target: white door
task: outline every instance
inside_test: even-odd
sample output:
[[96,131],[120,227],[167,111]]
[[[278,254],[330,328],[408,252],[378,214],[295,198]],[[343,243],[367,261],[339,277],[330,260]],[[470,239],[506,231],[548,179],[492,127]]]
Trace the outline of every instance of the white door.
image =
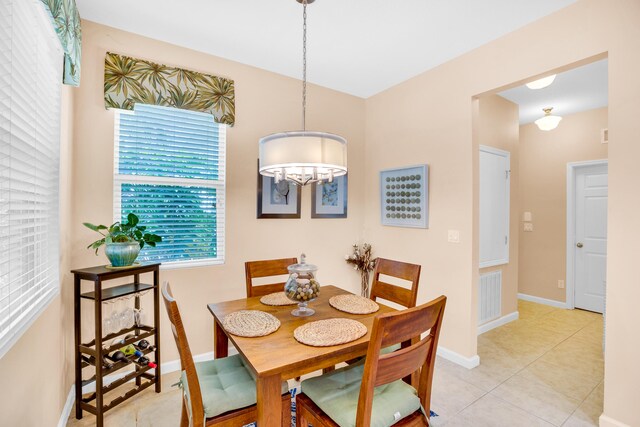
[[509,262],[510,171],[510,153],[492,147],[480,146],[479,159],[479,267],[482,268],[505,264]]
[[607,212],[608,186],[608,164],[599,164],[577,168],[575,178],[575,243],[574,247],[575,255],[575,307],[601,313],[604,311],[604,301],[606,280]]

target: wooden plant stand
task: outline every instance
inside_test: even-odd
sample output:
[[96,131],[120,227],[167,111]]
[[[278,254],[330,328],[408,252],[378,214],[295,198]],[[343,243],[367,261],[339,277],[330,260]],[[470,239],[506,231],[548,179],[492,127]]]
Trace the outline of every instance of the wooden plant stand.
[[[160,362],[159,305],[160,288],[159,283],[159,262],[121,269],[108,269],[103,266],[72,270],[74,277],[75,374],[75,394],[76,418],[81,420],[84,410],[96,415],[96,427],[102,427],[104,413],[155,383],[155,393],[161,392],[161,371],[158,363],[154,374],[148,366],[143,367],[132,363],[118,362],[108,369],[102,365],[103,356],[142,339],[150,337],[154,337],[155,350],[144,349],[143,354],[155,352],[155,361]],[[140,309],[140,293],[149,290],[153,292],[154,305],[153,326],[141,325],[128,328],[103,336],[102,325],[102,303],[109,300],[135,294],[135,308]],[[94,300],[95,339],[84,344],[81,339],[81,299]],[[134,379],[135,387],[105,403],[105,394]],[[135,371],[128,373],[107,385],[104,384],[104,376],[112,374],[125,367],[135,366]],[[121,278],[133,276],[133,282],[108,288],[101,287],[104,281]],[[131,333],[135,336],[127,339],[122,343],[103,348],[103,343]],[[89,366],[95,366],[95,375],[87,380],[82,380],[82,369]],[[94,284],[93,291],[81,293],[81,280],[92,281]],[[83,397],[82,390],[83,386],[95,382],[95,392]],[[140,274],[153,273],[153,284],[140,283]],[[92,356],[95,363],[91,363],[81,356]],[[127,356],[133,362],[134,356]]]

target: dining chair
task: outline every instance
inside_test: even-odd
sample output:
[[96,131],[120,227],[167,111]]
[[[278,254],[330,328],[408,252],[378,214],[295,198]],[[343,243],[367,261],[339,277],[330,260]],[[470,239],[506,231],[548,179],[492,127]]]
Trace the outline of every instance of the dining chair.
[[287,267],[292,264],[297,264],[297,258],[289,258],[266,260],[245,262],[246,289],[247,297],[262,296],[272,293],[283,291],[285,282],[281,282],[277,283],[260,285],[253,285],[253,279],[276,276],[287,275],[289,274]]
[[[381,258],[378,258],[374,269],[372,286],[371,287],[370,298],[375,301],[378,297],[398,304],[408,308],[415,307],[416,303],[421,267],[420,265],[413,264]],[[385,275],[405,280],[411,282],[411,288],[406,288],[384,282],[380,279],[380,275]]]
[[[447,297],[442,296],[423,305],[405,310],[377,315],[374,319],[365,363],[348,366],[320,376],[302,381],[302,393],[296,396],[297,417],[295,425],[307,427],[310,423],[315,427],[322,426],[341,427],[354,426],[358,427],[379,426],[429,426],[430,402],[436,351]],[[427,331],[426,337],[394,353],[380,354],[381,348],[419,336]],[[401,379],[417,372],[419,376],[419,384],[417,390]]]
[[[240,426],[252,423],[257,419],[256,397],[256,383],[239,355],[195,363],[192,356],[179,310],[168,282],[163,282],[162,294],[179,354],[182,373],[180,383],[183,393],[182,409],[180,427],[224,426]],[[291,421],[291,398],[286,381],[282,383],[281,405],[283,425],[289,425]]]
[[[370,293],[370,297],[374,302],[378,298],[393,302],[407,308],[413,308],[416,304],[419,281],[421,269],[420,265],[408,263],[382,258],[378,258],[375,265],[372,284]],[[397,278],[411,282],[411,288],[406,288],[381,281],[380,275],[384,275]],[[395,351],[401,348],[401,344],[397,343],[393,345],[382,348],[382,352],[387,353]],[[361,359],[357,358],[346,361],[349,365],[356,363]]]

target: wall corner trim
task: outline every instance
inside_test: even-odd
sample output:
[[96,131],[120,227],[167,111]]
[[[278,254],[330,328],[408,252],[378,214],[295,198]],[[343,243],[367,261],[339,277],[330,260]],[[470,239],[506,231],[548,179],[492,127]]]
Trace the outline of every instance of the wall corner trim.
[[519,319],[519,313],[520,312],[516,311],[511,313],[494,320],[478,326],[477,330],[477,334],[480,335],[491,330],[504,325],[511,322]]
[[466,357],[458,353],[438,345],[437,355],[442,357],[450,361],[466,368],[471,369],[476,367],[480,365],[480,359],[478,355],[475,355],[471,357]]
[[614,419],[608,416],[603,413],[599,418],[599,426],[602,427],[630,427],[629,425],[625,424]]
[[567,307],[566,303],[554,300],[544,298],[525,294],[518,293],[518,299],[527,301],[546,305],[558,308],[566,309]]

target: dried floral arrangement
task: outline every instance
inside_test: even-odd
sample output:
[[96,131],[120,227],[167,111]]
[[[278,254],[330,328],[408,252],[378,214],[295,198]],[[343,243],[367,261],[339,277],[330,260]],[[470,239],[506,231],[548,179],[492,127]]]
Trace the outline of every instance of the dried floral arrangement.
[[368,298],[369,292],[369,282],[370,272],[374,270],[376,262],[376,258],[372,258],[372,247],[369,243],[364,243],[361,248],[358,244],[353,244],[353,251],[351,255],[345,255],[345,259],[347,263],[353,265],[355,270],[359,271],[361,275],[361,295]]

